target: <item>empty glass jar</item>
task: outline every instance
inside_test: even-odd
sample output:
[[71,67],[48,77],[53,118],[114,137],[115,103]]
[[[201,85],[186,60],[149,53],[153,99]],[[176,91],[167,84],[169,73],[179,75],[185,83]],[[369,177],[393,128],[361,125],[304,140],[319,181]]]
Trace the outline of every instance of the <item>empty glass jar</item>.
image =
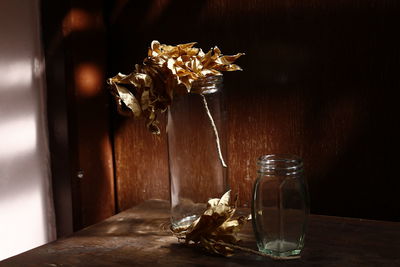
[[292,256],[300,254],[303,247],[308,214],[309,214],[309,201],[307,185],[303,173],[303,165],[302,161],[299,157],[292,155],[266,155],[259,158],[257,163],[258,167],[258,177],[255,183],[253,191],[252,207],[253,227],[259,250],[264,253],[276,256]]
[[220,198],[228,189],[226,174],[226,169],[221,162],[226,148],[225,141],[224,122],[225,118],[221,98],[222,76],[212,76],[195,82],[192,87],[192,93],[174,96],[173,102],[168,111],[168,125],[167,125],[171,198],[171,221],[173,229],[187,226],[195,220],[205,211],[207,201],[211,198]]

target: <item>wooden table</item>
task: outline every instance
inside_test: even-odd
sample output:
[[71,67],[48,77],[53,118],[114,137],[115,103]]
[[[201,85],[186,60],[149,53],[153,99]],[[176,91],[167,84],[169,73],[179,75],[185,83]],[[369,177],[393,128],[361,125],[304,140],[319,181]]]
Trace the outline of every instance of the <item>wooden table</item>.
[[[98,224],[89,227],[72,235],[5,260],[0,262],[0,266],[149,266],[297,266],[400,266],[400,223],[311,215],[305,246],[301,259],[286,261],[277,261],[267,258],[241,252],[230,258],[211,255],[200,249],[186,246],[177,242],[176,238],[169,232],[169,205],[166,201],[152,200],[118,214]],[[250,222],[242,231],[241,236],[244,246],[256,249]]]

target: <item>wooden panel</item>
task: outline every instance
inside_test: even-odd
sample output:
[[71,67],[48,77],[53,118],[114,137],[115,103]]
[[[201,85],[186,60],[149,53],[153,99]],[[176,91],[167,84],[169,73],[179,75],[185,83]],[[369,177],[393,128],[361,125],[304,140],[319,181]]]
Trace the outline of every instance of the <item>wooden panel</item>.
[[[62,220],[72,204],[68,203],[72,200],[73,214],[73,229],[77,230],[115,214],[112,147],[109,132],[110,128],[109,124],[108,93],[105,88],[106,41],[105,28],[103,22],[103,5],[97,1],[65,1],[55,4],[43,0],[43,30],[46,42],[46,59],[49,63],[47,71],[48,75],[49,107],[52,147],[52,166],[55,198],[57,206],[59,229],[63,229]],[[60,230],[59,235],[67,234],[64,230]],[[65,177],[69,178],[68,182]]]
[[105,28],[103,24],[103,5],[97,1],[71,1],[72,8],[64,19],[63,32],[66,37],[69,47],[67,54],[68,62],[71,68],[69,88],[70,95],[71,119],[70,135],[73,141],[72,145],[77,145],[76,153],[73,157],[72,181],[75,191],[75,228],[83,227],[97,222],[114,214],[115,208],[112,150],[109,134],[109,123],[108,94],[105,89],[106,41]]
[[[156,0],[140,3],[129,1],[110,1],[110,64],[109,75],[113,75],[119,71],[126,73],[132,71],[134,64],[142,61],[151,40],[157,39],[163,43],[175,44],[197,40],[200,47],[207,49],[217,44],[225,54],[245,51],[247,55],[238,62],[245,70],[241,73],[227,73],[224,79],[229,121],[228,158],[230,185],[239,194],[241,206],[249,206],[252,185],[256,174],[255,159],[264,153],[294,153],[304,158],[311,195],[311,208],[314,213],[395,220],[400,220],[400,213],[396,191],[400,184],[399,180],[395,177],[397,161],[393,151],[398,145],[399,130],[394,128],[396,109],[394,93],[399,87],[397,72],[400,66],[399,42],[396,36],[399,7],[397,1],[257,1],[239,0],[194,1],[189,5],[184,1],[166,1]],[[144,137],[142,122],[116,121],[115,149],[117,160],[117,181],[125,185],[118,188],[118,197],[120,208],[129,206],[151,196],[136,189],[148,190],[147,184],[153,188],[152,196],[163,198],[167,196],[168,185],[164,137],[156,142],[150,137]],[[120,151],[122,146],[117,144],[128,144],[133,146]],[[130,150],[133,156],[123,155]]]
[[[166,140],[165,135],[161,136],[156,136],[149,133],[145,125],[144,121],[124,118],[119,118],[117,122],[118,127],[115,131],[114,148],[115,146],[115,167],[117,198],[117,206],[119,210],[124,210],[147,199],[161,198],[162,199],[169,199],[169,190]],[[165,130],[165,119],[160,127]]]

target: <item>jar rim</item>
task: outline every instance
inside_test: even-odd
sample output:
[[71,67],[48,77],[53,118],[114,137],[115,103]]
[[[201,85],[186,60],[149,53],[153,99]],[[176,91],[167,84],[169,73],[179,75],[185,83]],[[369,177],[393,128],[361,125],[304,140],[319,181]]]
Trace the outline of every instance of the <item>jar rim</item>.
[[211,75],[199,79],[193,82],[191,91],[192,93],[211,94],[217,92],[222,88],[223,80],[223,75]]
[[260,156],[257,161],[257,165],[259,166],[259,170],[262,171],[281,170],[294,171],[298,171],[302,170],[303,166],[303,162],[301,158],[299,156],[291,154],[269,154],[261,156]]

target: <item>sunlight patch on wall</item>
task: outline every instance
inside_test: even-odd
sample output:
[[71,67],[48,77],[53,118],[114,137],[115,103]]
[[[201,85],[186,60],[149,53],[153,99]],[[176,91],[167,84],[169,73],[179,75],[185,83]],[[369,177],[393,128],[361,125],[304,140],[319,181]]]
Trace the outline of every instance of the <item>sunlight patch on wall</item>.
[[8,64],[0,64],[0,80],[2,84],[2,91],[8,88],[15,88],[15,86],[29,86],[32,82],[32,63],[26,60],[13,61],[9,60],[4,60],[4,57],[2,62],[8,62]]
[[47,143],[47,129],[45,125],[46,116],[44,79],[43,70],[44,66],[40,38],[40,19],[39,12],[40,4],[38,0],[27,1],[1,0],[0,5],[0,149],[0,260],[7,258],[55,239],[54,218],[54,211],[52,206],[51,185],[49,174],[49,153]]
[[[37,188],[32,188],[32,190],[19,195],[15,195],[10,199],[2,199],[0,202],[0,208],[2,215],[0,213],[1,225],[7,227],[0,227],[0,234],[1,238],[0,247],[0,260],[12,255],[20,253],[47,242],[47,237],[46,222],[42,215],[45,211],[43,208],[43,202],[42,197],[37,190]],[[3,216],[2,214],[6,214],[8,216]],[[26,225],[28,221],[29,226]]]
[[22,154],[35,151],[37,142],[36,125],[35,119],[33,115],[27,115],[20,118],[13,118],[9,121],[3,121],[0,125],[0,161],[1,161],[7,158],[13,158],[17,157]]

